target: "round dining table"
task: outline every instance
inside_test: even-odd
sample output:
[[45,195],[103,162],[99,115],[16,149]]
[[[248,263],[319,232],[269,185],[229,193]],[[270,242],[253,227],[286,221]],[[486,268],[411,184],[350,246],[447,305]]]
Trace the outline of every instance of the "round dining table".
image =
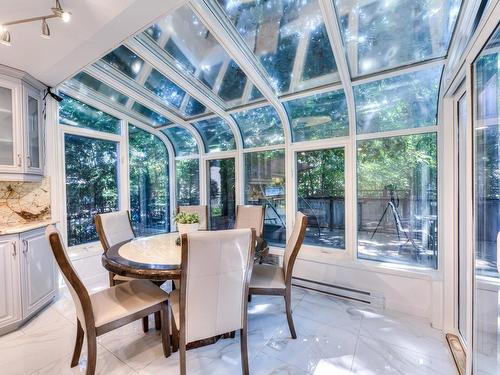
[[156,281],[163,281],[167,280],[180,279],[181,271],[181,246],[176,243],[180,233],[165,233],[147,237],[142,237],[136,238],[116,244],[108,249],[102,256],[102,265],[109,271],[115,274],[140,279],[146,279]]

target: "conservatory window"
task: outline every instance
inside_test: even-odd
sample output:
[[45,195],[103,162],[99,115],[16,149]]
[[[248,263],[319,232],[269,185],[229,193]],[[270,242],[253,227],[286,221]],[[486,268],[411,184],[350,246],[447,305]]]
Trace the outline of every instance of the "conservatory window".
[[292,100],[284,103],[286,109],[289,117],[292,131],[292,138],[294,142],[323,139],[349,135],[349,130],[348,115],[346,98],[343,90],[337,90],[335,91],[313,95],[303,98]]
[[64,136],[67,219],[67,234],[68,246],[72,246],[90,242],[97,241],[98,237],[95,229],[94,220],[95,214],[119,210],[119,180],[118,176],[119,162],[118,143],[111,141],[68,134]]
[[256,205],[262,205],[266,207],[264,225],[264,239],[271,245],[284,247],[286,239],[286,199],[285,168],[285,149],[254,152],[244,154],[245,172],[245,204]]
[[59,94],[63,99],[63,101],[59,103],[59,123],[61,124],[90,129],[108,133],[119,134],[121,133],[121,120],[110,115],[91,106],[62,93]]
[[199,161],[198,157],[193,159],[182,159],[176,160],[176,182],[177,206],[190,205],[200,205],[199,184]]
[[357,151],[358,169],[357,180],[358,212],[358,258],[430,268],[437,268],[438,241],[437,236],[437,133],[420,134],[358,141]]
[[125,95],[121,93],[104,83],[100,81],[85,72],[81,72],[73,77],[74,80],[101,94],[112,101],[124,105],[126,104],[129,98]]
[[195,139],[191,133],[187,130],[179,126],[176,126],[168,128],[162,130],[162,131],[172,143],[175,151],[175,156],[183,156],[194,155],[199,153],[197,143]]
[[396,1],[378,0],[361,3],[349,0],[334,0],[351,74],[356,77],[431,59],[445,56],[447,52],[456,19],[459,12],[461,0],[438,0],[434,1],[420,0],[410,0]]
[[166,105],[171,105],[179,109],[186,94],[185,91],[168,79],[163,75],[153,68],[144,85],[148,89],[154,93],[164,101]]
[[211,230],[223,230],[233,228],[235,219],[236,202],[235,199],[235,158],[225,158],[223,159],[207,160],[209,183],[208,189],[209,195],[209,221]]
[[134,126],[129,125],[129,169],[130,191],[130,210],[131,218],[136,235],[141,236],[150,235],[169,231],[169,181],[168,152],[164,143],[156,136]]
[[146,122],[154,127],[164,126],[173,124],[170,120],[154,111],[137,102],[134,102],[131,108],[134,112],[145,118]]
[[360,134],[410,128],[415,128],[436,125],[439,88],[442,66],[440,65],[435,67],[354,86],[354,93],[356,108],[357,133]]
[[244,146],[246,148],[275,145],[284,143],[284,134],[280,118],[274,108],[270,106],[265,106],[236,113],[233,116],[239,127],[242,135]]
[[102,58],[106,63],[107,63],[123,73],[129,77],[133,79],[137,78],[143,67],[145,63],[143,59],[142,59],[129,49],[124,46],[120,46]]
[[[228,16],[251,50],[261,62],[270,77],[271,83],[278,93],[283,94],[297,91],[311,86],[302,80],[315,79],[314,87],[339,81],[339,76],[322,16],[318,0],[288,1],[271,0],[267,1],[259,1],[250,3],[242,0],[218,0]],[[313,58],[320,60],[310,63]]]
[[214,152],[234,150],[236,147],[234,136],[228,124],[222,118],[213,118],[193,123],[193,125],[200,134],[204,144],[206,152]]
[[308,222],[304,244],[340,249],[345,249],[345,180],[344,175],[345,157],[343,148],[326,149],[298,152],[296,156],[297,190],[297,209],[307,216]]

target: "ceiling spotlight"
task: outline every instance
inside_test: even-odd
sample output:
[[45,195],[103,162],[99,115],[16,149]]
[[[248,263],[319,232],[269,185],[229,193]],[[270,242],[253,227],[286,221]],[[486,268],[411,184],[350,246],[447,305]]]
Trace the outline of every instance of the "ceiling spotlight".
[[41,33],[40,35],[41,37],[46,39],[50,39],[50,29],[46,21],[46,19],[43,19],[42,22]]
[[56,0],[56,4],[55,7],[51,8],[54,14],[55,15],[59,17],[66,23],[70,21],[71,19],[71,13],[64,11],[61,6],[59,0]]
[[0,43],[5,45],[7,46],[11,46],[11,37],[9,31],[5,30],[7,29],[2,28],[0,32]]

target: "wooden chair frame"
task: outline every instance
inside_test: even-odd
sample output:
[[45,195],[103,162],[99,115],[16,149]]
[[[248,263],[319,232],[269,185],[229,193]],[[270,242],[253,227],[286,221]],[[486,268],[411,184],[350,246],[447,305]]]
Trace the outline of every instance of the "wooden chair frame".
[[146,318],[153,313],[160,313],[162,321],[162,327],[161,334],[163,350],[166,357],[169,357],[171,353],[169,332],[168,331],[170,315],[169,316],[168,300],[140,311],[133,314],[111,322],[99,327],[95,327],[95,322],[90,295],[64,254],[65,250],[61,242],[59,234],[52,232],[49,236],[49,241],[58,265],[68,281],[76,292],[81,304],[85,322],[85,330],[82,326],[82,323],[77,318],[77,333],[74,350],[71,362],[71,368],[77,366],[80,358],[85,332],[87,335],[87,350],[88,354],[86,375],[91,375],[95,374],[97,355],[97,337],[118,328],[142,318]]

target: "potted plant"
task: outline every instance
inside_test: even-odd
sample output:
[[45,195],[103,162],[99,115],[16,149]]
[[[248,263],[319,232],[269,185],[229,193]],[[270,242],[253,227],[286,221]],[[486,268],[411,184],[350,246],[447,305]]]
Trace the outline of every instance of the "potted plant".
[[175,217],[175,223],[176,221],[178,231],[180,234],[196,232],[199,228],[200,219],[198,213],[179,212]]

